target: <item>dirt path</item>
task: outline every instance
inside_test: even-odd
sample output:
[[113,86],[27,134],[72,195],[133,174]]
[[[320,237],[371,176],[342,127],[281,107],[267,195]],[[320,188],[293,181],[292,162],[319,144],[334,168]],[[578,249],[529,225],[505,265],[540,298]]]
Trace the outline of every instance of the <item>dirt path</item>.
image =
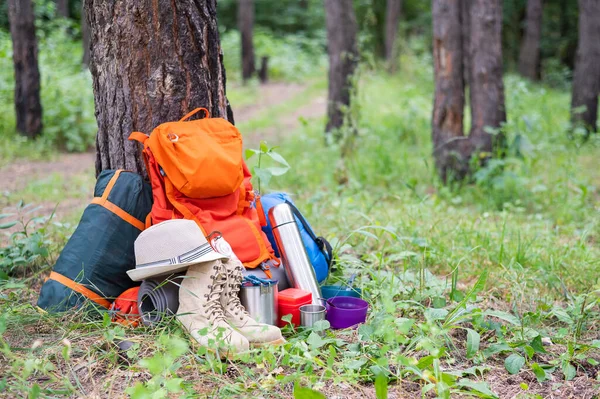
[[[51,178],[54,174],[60,174],[67,183],[76,176],[89,176],[90,188],[93,186],[95,154],[91,153],[75,154],[61,153],[51,160],[43,161],[18,160],[0,169],[0,212],[12,212],[14,204],[10,204],[2,198],[25,189],[30,183]],[[294,130],[300,125],[300,118],[310,119],[320,117],[324,114],[326,106],[325,96],[317,96],[307,104],[297,109],[291,114],[281,117],[274,116],[273,126],[253,131],[244,132],[244,138],[247,146],[257,145],[262,140],[267,140],[270,144],[279,142],[285,135]],[[306,90],[308,86],[292,83],[270,83],[260,87],[260,93],[255,103],[235,108],[234,113],[236,123],[247,122],[273,107],[291,100]],[[87,203],[89,199],[76,199],[66,197],[59,205],[57,212],[57,219],[75,210],[82,209]],[[46,201],[40,197],[36,204],[41,205],[40,214],[49,214],[57,204],[53,201]]]

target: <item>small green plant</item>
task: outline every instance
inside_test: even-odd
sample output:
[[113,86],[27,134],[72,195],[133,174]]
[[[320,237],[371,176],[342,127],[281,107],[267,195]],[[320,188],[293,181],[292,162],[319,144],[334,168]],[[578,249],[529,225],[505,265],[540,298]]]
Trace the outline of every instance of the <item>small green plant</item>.
[[[0,248],[0,280],[8,279],[11,276],[28,274],[47,260],[49,253],[48,249],[50,242],[47,232],[48,225],[54,214],[48,216],[27,218],[33,213],[41,208],[29,204],[25,204],[22,200],[16,206],[17,214],[0,214],[0,230],[15,228],[18,229],[12,233],[8,237],[9,244]],[[12,216],[16,216],[17,220],[6,222],[2,221]]]
[[[259,149],[246,149],[246,159],[249,160],[256,154],[258,159],[256,166],[252,166],[252,171],[258,182],[258,192],[261,193],[262,184],[267,187],[273,176],[280,176],[286,173],[290,169],[290,165],[288,163],[279,153],[274,151],[278,147],[270,147],[263,141],[261,141]],[[264,158],[270,159],[273,166],[265,166],[266,159]]]

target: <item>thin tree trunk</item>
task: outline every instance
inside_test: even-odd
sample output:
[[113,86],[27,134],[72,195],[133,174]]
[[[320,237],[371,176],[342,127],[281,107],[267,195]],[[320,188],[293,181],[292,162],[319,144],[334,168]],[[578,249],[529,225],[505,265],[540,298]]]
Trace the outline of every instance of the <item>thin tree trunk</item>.
[[385,32],[385,59],[389,64],[392,71],[395,69],[396,65],[397,50],[396,41],[398,33],[398,27],[401,14],[402,4],[402,0],[387,0],[386,9]]
[[527,4],[526,25],[525,33],[520,50],[519,61],[519,72],[522,76],[532,80],[540,80],[540,46],[542,22],[542,0],[528,0]]
[[325,0],[327,34],[328,38],[329,72],[328,109],[328,119],[326,130],[328,134],[339,128],[343,125],[346,111],[350,107],[352,87],[352,77],[356,69],[358,58],[358,52],[356,43],[357,25],[352,0]]
[[241,47],[242,69],[242,77],[244,81],[249,79],[255,74],[255,59],[253,42],[254,8],[254,0],[239,0],[238,9],[238,25],[241,35]]
[[473,0],[471,11],[471,30],[470,53],[471,57],[470,90],[470,98],[472,121],[470,140],[475,152],[486,152],[491,156],[496,144],[503,145],[503,136],[499,133],[493,135],[488,132],[489,129],[499,129],[506,120],[503,79],[502,50],[502,5],[501,0]]
[[468,158],[465,162],[463,153],[470,153],[469,145],[468,138],[464,136],[463,125],[463,116],[465,100],[464,94],[465,86],[463,71],[463,39],[461,21],[461,0],[433,0],[432,7],[433,29],[433,55],[435,83],[434,105],[432,119],[433,154],[438,172],[444,182],[451,176],[460,180],[468,173]]
[[85,66],[89,66],[90,62],[90,30],[85,9],[82,9],[81,20],[81,27],[82,39],[83,53],[82,62]]
[[40,100],[40,77],[38,65],[38,52],[33,5],[31,0],[8,0],[8,10],[13,49],[13,57],[15,76],[15,92],[14,96],[16,116],[16,128],[22,134],[32,138],[38,136],[42,129],[42,108]]
[[574,125],[582,124],[588,132],[597,132],[598,97],[600,90],[600,0],[579,0],[579,34],[572,92],[571,117]]
[[127,140],[132,131],[151,132],[158,124],[179,119],[187,112],[197,107],[206,107],[213,117],[222,117],[234,122],[225,91],[225,75],[217,25],[215,0],[123,0],[117,1],[85,0],[85,8],[90,25],[91,41],[91,58],[90,69],[92,73],[98,126],[96,172],[106,169],[123,168],[145,174],[143,162],[140,156],[138,144]]
[[470,16],[471,10],[472,0],[460,0],[461,16],[461,24],[462,28],[461,32],[462,36],[463,67],[463,74],[465,86],[468,86],[470,81],[470,73],[471,69],[470,66],[471,62],[470,58]]
[[56,11],[58,16],[64,18],[69,18],[69,1],[67,0],[57,0],[56,3]]

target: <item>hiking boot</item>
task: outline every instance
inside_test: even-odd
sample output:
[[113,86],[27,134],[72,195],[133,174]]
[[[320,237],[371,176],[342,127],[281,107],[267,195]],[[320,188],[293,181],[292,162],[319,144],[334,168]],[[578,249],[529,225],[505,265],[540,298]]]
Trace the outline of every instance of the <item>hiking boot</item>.
[[221,261],[214,261],[190,266],[181,284],[179,295],[179,305],[177,316],[183,325],[196,341],[210,351],[216,353],[222,357],[232,358],[236,355],[249,350],[249,343],[246,338],[227,323],[220,300],[227,282],[227,276],[225,268]]
[[229,260],[223,263],[227,273],[227,283],[221,298],[221,303],[227,321],[243,335],[253,346],[272,345],[278,345],[286,342],[281,333],[281,331],[278,327],[266,324],[260,323],[252,319],[240,301],[239,293],[243,278],[243,267],[241,262],[233,256]]

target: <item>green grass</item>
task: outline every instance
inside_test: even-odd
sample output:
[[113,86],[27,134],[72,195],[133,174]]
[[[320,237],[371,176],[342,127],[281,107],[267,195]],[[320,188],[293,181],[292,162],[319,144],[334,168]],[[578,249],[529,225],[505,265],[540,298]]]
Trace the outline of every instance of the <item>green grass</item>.
[[[334,244],[338,261],[330,281],[345,281],[353,272],[371,307],[367,323],[356,330],[326,332],[324,324],[313,330],[285,331],[289,343],[282,347],[256,350],[236,363],[221,362],[190,343],[175,321],[158,329],[127,329],[80,313],[57,316],[41,314],[30,304],[35,301],[40,278],[5,280],[0,287],[0,376],[0,390],[12,397],[39,391],[42,396],[123,394],[126,389],[136,399],[144,393],[165,393],[166,386],[189,397],[202,394],[220,397],[291,397],[292,385],[308,386],[332,396],[364,397],[387,389],[399,397],[496,397],[518,387],[522,398],[597,396],[600,383],[597,379],[600,350],[599,276],[600,256],[599,174],[597,168],[598,139],[582,144],[567,138],[569,93],[529,84],[510,74],[505,79],[508,122],[504,129],[512,149],[503,163],[477,171],[475,184],[443,186],[436,176],[431,155],[432,74],[430,57],[405,53],[399,73],[391,76],[376,70],[362,69],[357,102],[351,109],[358,122],[358,136],[348,146],[354,150],[343,160],[338,146],[325,146],[322,119],[307,120],[277,143],[271,142],[293,167],[287,174],[273,179],[265,190],[288,190],[315,229]],[[324,89],[324,80],[316,79],[300,94],[239,125],[242,132],[253,130],[255,134],[281,125],[281,121]],[[39,189],[56,200],[52,178],[14,195],[31,198]],[[129,351],[119,352],[115,342],[126,338],[135,344]],[[261,95],[252,85],[239,98]]]

